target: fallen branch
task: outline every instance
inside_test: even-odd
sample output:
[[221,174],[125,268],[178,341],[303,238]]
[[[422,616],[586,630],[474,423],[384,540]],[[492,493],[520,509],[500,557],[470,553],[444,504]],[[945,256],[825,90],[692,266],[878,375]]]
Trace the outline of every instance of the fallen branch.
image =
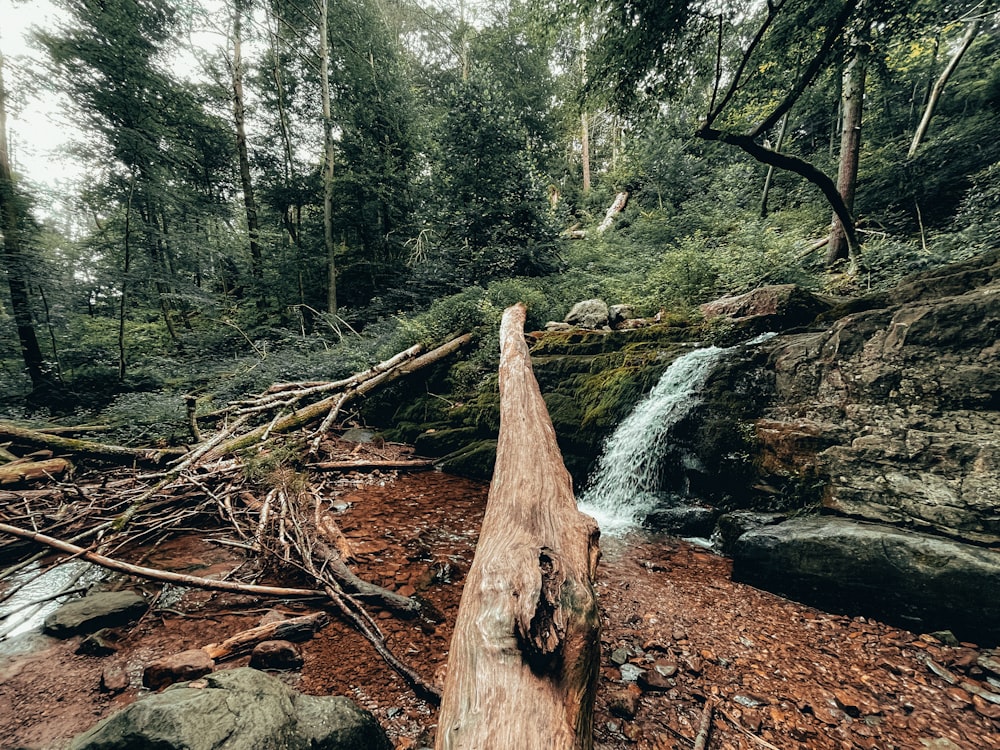
[[693,750],[705,750],[711,731],[712,719],[715,705],[713,697],[708,697],[704,706],[699,726],[699,729],[694,741]]
[[131,564],[86,550],[75,545],[41,534],[0,523],[0,533],[4,533],[45,545],[60,551],[75,555],[96,565],[139,577],[166,582],[182,586],[211,590],[290,598],[315,597],[324,595],[324,591],[305,589],[277,587],[217,580],[182,574]]
[[289,640],[293,641],[306,640],[326,624],[329,618],[325,612],[318,612],[312,614],[264,624],[239,633],[221,642],[201,647],[215,662],[241,653],[263,641],[270,640]]
[[60,477],[71,470],[72,466],[67,460],[60,458],[54,458],[43,461],[13,462],[0,466],[0,486],[10,484]]
[[184,455],[186,450],[177,448],[149,449],[136,449],[120,446],[103,444],[85,440],[75,439],[45,433],[0,421],[0,440],[9,440],[19,445],[50,449],[56,452],[108,460],[118,463],[153,465],[160,465],[167,457]]
[[781,750],[774,745],[759,737],[743,726],[734,718],[730,714],[720,707],[718,710],[736,729],[753,742],[769,750]]

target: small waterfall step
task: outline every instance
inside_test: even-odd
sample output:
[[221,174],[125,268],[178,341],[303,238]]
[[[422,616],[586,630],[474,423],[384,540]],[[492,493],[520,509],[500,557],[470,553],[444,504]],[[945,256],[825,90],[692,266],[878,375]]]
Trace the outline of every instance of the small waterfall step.
[[639,525],[660,501],[659,489],[662,463],[669,447],[668,438],[675,425],[701,403],[700,393],[718,363],[728,354],[743,347],[761,342],[775,334],[765,334],[743,344],[726,348],[711,346],[696,349],[679,357],[669,366],[653,389],[619,425],[605,442],[603,451],[579,501],[580,509],[596,518],[604,536],[620,534]]

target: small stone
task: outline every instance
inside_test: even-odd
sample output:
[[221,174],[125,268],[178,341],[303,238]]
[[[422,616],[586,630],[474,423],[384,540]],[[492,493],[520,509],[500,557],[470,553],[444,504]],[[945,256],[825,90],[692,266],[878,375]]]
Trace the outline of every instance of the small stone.
[[664,677],[671,678],[675,676],[677,672],[677,665],[671,662],[658,661],[654,665],[654,670]]
[[397,592],[400,596],[407,597],[413,597],[416,593],[416,589],[411,585],[407,584],[400,587]]
[[637,682],[638,686],[643,690],[647,692],[665,692],[674,686],[672,681],[654,669],[655,670],[645,671],[638,677]]
[[686,640],[687,636],[686,632],[683,628],[679,626],[674,626],[672,633],[672,640],[677,641]]
[[942,630],[929,633],[929,635],[941,643],[946,645],[955,647],[959,646],[959,641],[950,630]]
[[55,637],[66,638],[76,634],[93,632],[103,628],[121,625],[138,618],[147,609],[145,599],[135,591],[120,591],[118,592],[97,592],[78,600],[63,605],[47,617],[44,624],[44,632]]
[[300,668],[303,664],[303,658],[294,644],[285,640],[267,640],[256,645],[252,652],[249,665],[254,668],[264,670],[292,670]]
[[612,651],[610,658],[611,662],[617,666],[621,666],[627,662],[629,657],[629,653],[627,649],[623,648],[619,648]]
[[621,679],[626,682],[634,682],[646,671],[633,664],[626,663],[620,666]]
[[157,690],[177,682],[196,679],[213,671],[215,663],[203,649],[191,649],[153,662],[146,666],[143,675],[143,685],[153,690]]
[[102,629],[85,637],[76,649],[76,654],[96,656],[107,656],[117,652],[118,648],[114,643],[115,637],[115,633],[108,629]]
[[639,709],[640,703],[640,694],[631,684],[628,688],[612,692],[608,701],[608,710],[611,715],[620,718],[628,720],[634,719]]
[[273,609],[268,611],[263,615],[262,615],[258,622],[259,626],[267,625],[287,619],[285,615],[278,611]]
[[103,669],[100,682],[100,689],[104,692],[115,694],[122,692],[128,688],[130,684],[129,676],[126,671],[122,666],[114,664],[110,664]]

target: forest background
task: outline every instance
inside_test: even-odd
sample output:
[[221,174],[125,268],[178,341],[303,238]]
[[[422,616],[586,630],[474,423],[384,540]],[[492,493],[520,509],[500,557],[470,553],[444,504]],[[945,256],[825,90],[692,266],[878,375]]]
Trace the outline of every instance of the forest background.
[[[791,283],[846,296],[888,287],[910,272],[996,248],[1000,226],[1000,43],[997,2],[822,0],[699,0],[424,2],[401,0],[57,0],[59,23],[35,35],[36,53],[0,61],[0,268],[0,416],[20,419],[101,411],[123,441],[185,439],[185,393],[196,396],[202,413],[277,381],[328,380],[358,371],[416,342],[436,344],[459,332],[476,331],[478,348],[450,370],[449,391],[471,393],[491,381],[500,313],[517,300],[529,304],[529,327],[561,319],[574,302],[592,297],[695,321],[699,302],[769,283]],[[66,159],[82,176],[56,196],[18,175],[18,150],[10,148],[5,115],[60,91],[60,121],[80,133]],[[598,229],[609,206],[623,193],[628,207],[605,232]]]

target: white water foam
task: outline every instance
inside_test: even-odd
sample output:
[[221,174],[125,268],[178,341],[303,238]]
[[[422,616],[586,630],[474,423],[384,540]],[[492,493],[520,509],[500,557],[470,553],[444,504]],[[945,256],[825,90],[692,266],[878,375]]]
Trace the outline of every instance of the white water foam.
[[[699,395],[717,363],[737,347],[723,348],[711,346],[693,350],[676,359],[666,370],[657,384],[606,440],[595,470],[579,500],[580,509],[596,519],[603,535],[613,536],[622,534],[638,525],[656,505],[661,465],[668,447],[667,439],[672,428],[701,402]],[[769,338],[775,334],[765,334],[740,346],[753,345]]]

